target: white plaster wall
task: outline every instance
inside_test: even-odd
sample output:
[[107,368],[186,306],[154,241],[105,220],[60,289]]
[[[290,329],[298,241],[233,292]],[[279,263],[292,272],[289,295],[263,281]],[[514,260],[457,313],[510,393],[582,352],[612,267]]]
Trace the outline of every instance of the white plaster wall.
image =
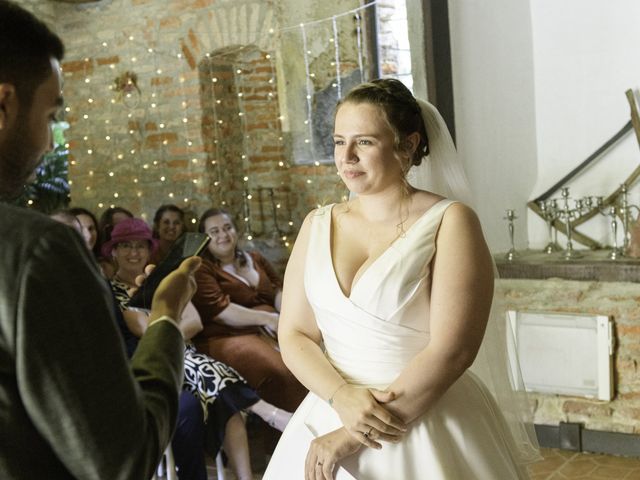
[[489,245],[493,251],[507,250],[509,243],[506,224],[503,218],[507,208],[515,208],[519,216],[516,227],[516,242],[518,247],[525,247],[527,239],[525,206],[538,176],[531,16],[528,0],[450,0],[449,7],[455,111],[458,150],[465,165],[476,199],[475,206],[482,222]]
[[[629,119],[629,108],[624,92],[640,84],[640,63],[637,59],[637,47],[640,43],[640,1],[620,0],[604,5],[601,0],[523,0],[516,2],[505,0],[460,0],[449,2],[456,120],[459,152],[464,162],[477,198],[476,205],[492,250],[504,250],[509,247],[503,215],[505,208],[515,208],[520,217],[516,225],[516,247],[540,248],[547,242],[547,233],[543,221],[526,209],[526,202],[538,196],[586,158],[624,125]],[[630,134],[595,165],[570,183],[572,197],[610,194],[638,164],[640,154],[635,136]],[[602,243],[611,243],[611,235],[604,217],[597,217],[580,229]],[[640,192],[637,187],[631,191],[631,202],[640,203]]]
[[[637,0],[618,0],[606,3],[601,0],[531,0],[531,9],[534,64],[536,129],[538,176],[530,198],[534,198],[545,191],[599,147],[629,120],[629,107],[624,90],[637,87],[640,82],[640,63],[638,59],[640,4]],[[593,167],[569,184],[572,196],[606,195],[612,192],[638,164],[640,157],[637,142],[632,132]],[[535,214],[529,214],[529,235],[532,247],[541,247],[547,240],[545,225]],[[611,243],[611,237],[603,216],[580,228],[601,242]],[[635,188],[630,198],[637,204],[638,192]]]

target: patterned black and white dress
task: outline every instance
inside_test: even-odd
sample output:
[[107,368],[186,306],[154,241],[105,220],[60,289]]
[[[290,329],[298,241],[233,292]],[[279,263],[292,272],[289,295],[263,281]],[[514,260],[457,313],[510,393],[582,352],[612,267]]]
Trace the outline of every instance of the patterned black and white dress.
[[[234,414],[251,406],[260,400],[257,394],[233,368],[204,354],[197,352],[192,344],[186,342],[184,358],[184,377],[183,390],[188,391],[198,398],[203,409],[206,426],[206,452],[215,458],[223,442],[226,423]],[[115,297],[121,310],[127,309],[130,298],[126,291],[131,287],[113,278],[110,282]]]

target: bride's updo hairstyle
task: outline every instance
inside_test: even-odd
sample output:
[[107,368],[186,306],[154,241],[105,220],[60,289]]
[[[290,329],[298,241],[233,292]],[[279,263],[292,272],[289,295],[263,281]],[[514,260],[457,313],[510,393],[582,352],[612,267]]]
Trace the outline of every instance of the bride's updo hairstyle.
[[[342,104],[348,103],[359,104],[365,103],[377,106],[383,114],[385,120],[394,134],[394,148],[399,155],[410,160],[408,165],[402,165],[405,175],[411,166],[420,165],[423,159],[429,152],[428,139],[420,107],[414,96],[406,86],[398,80],[390,78],[384,78],[361,84],[355,87],[342,99],[337,103],[336,114]],[[415,151],[411,152],[411,144],[408,140],[408,136],[416,132],[420,134],[420,141]]]

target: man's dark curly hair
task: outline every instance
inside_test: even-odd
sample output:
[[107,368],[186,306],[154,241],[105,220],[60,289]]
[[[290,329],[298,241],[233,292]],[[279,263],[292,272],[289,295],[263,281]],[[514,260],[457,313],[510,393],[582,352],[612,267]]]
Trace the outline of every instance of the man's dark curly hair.
[[41,21],[32,14],[9,0],[0,0],[0,83],[9,83],[15,87],[18,99],[29,108],[36,88],[45,81],[51,71],[50,59],[54,58],[60,61],[64,55],[64,46],[60,38],[54,33]]

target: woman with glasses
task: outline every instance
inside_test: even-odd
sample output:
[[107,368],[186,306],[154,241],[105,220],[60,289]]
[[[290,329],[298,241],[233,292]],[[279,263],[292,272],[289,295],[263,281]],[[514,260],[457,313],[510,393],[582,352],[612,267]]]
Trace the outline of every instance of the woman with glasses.
[[[279,430],[283,430],[291,415],[262,400],[237,372],[223,363],[198,352],[188,340],[202,329],[202,323],[193,305],[188,304],[183,314],[181,329],[186,341],[184,362],[185,376],[180,405],[185,418],[178,417],[178,429],[172,445],[181,478],[192,480],[206,480],[203,452],[203,447],[213,459],[222,445],[237,479],[252,479],[247,433],[241,411],[246,410],[256,414]],[[104,244],[102,252],[105,257],[113,257],[117,262],[118,268],[110,283],[128,327],[136,336],[141,336],[147,326],[147,316],[145,311],[129,309],[130,294],[136,286],[135,279],[142,275],[151,255],[157,247],[158,242],[152,235],[151,230],[143,220],[131,217],[115,225],[109,241]],[[201,420],[194,419],[192,406],[194,397]]]

